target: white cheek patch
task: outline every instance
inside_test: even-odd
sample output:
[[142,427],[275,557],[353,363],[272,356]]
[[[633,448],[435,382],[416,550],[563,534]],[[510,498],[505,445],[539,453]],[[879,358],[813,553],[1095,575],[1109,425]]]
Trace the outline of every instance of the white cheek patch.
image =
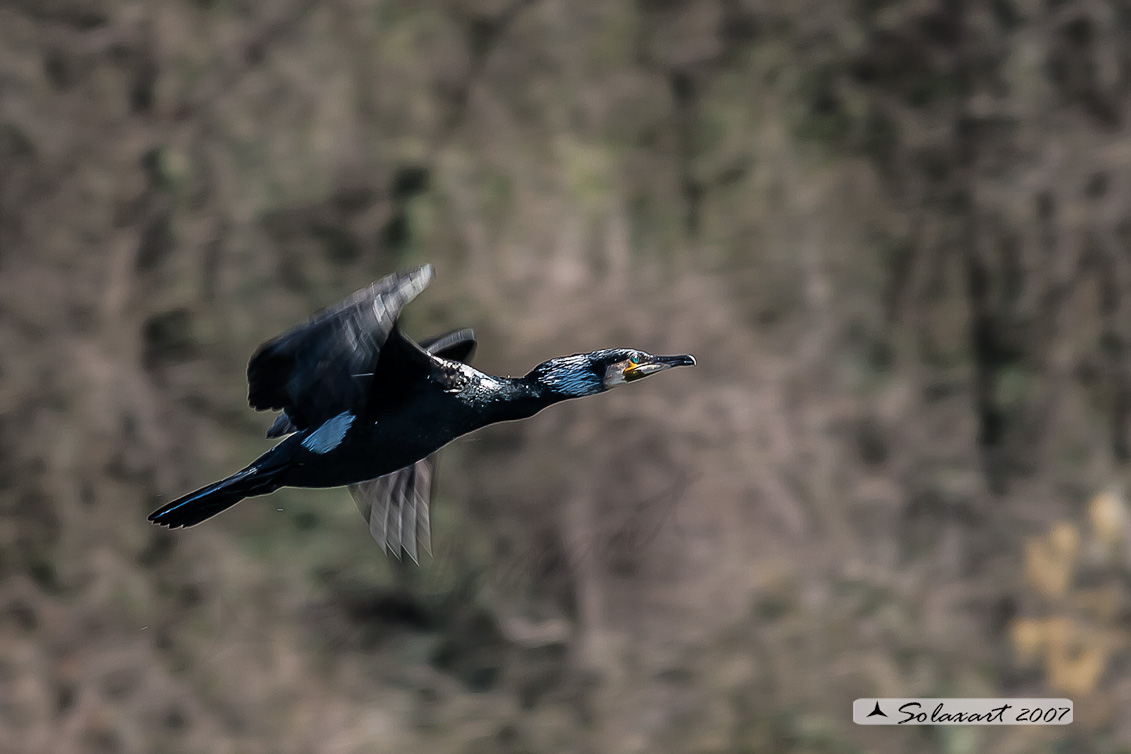
[[607,368],[604,380],[605,387],[610,387],[626,383],[624,372],[623,364],[615,364]]
[[312,452],[320,454],[326,453],[339,446],[355,418],[353,414],[344,412],[329,419],[308,436],[302,440],[301,445]]

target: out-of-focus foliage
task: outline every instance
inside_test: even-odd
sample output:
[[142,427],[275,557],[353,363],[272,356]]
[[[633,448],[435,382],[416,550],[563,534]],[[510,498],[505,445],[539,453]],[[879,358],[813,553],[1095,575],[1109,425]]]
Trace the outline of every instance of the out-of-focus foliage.
[[1033,535],[1025,545],[1025,575],[1030,590],[1022,597],[1028,606],[1010,627],[1015,652],[1022,665],[1041,665],[1050,688],[1064,692],[1081,705],[1083,723],[1092,724],[1118,714],[1103,682],[1106,674],[1115,672],[1131,641],[1124,623],[1131,604],[1125,581],[1128,534],[1128,508],[1122,496],[1109,491],[1096,495],[1088,507],[1089,526],[1083,531],[1075,522],[1057,521],[1045,535]]
[[[551,0],[13,0],[0,6],[0,750],[28,752],[953,752],[1123,752],[1131,739],[1127,515],[1131,258],[1131,14],[1117,1]],[[264,449],[269,419],[245,408],[244,363],[256,344],[393,268],[435,262],[438,281],[405,314],[413,335],[469,324],[480,334],[479,367],[515,374],[550,356],[615,345],[696,354],[700,365],[476,434],[443,452],[433,522],[434,557],[415,570],[383,560],[344,491],[284,491],[247,502],[200,528],[170,534],[144,521],[158,502],[238,468]],[[1070,728],[864,729],[849,723],[850,701],[861,696],[1061,696],[1078,700]]]

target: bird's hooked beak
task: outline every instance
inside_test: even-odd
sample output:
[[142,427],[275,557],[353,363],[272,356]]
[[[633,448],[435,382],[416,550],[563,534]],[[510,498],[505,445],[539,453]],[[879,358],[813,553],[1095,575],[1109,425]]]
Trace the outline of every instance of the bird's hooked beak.
[[630,365],[623,373],[625,381],[633,381],[661,371],[680,366],[690,366],[696,364],[695,358],[690,355],[661,356],[645,355],[638,364]]

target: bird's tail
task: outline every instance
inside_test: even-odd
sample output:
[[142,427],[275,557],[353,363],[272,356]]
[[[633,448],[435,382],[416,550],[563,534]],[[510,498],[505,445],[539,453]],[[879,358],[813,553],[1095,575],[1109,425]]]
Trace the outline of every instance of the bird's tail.
[[281,469],[262,471],[254,465],[235,474],[175,500],[150,514],[147,520],[171,528],[177,528],[195,525],[231,507],[246,497],[271,493],[281,485],[277,480]]

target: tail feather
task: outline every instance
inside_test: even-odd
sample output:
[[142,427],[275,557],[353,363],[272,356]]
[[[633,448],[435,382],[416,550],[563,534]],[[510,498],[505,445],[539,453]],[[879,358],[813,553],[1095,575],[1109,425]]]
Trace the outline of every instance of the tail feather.
[[171,528],[188,527],[204,521],[234,505],[246,497],[264,494],[274,491],[279,486],[275,481],[278,471],[263,473],[256,466],[251,466],[227,478],[209,485],[173,501],[150,514],[147,520]]

